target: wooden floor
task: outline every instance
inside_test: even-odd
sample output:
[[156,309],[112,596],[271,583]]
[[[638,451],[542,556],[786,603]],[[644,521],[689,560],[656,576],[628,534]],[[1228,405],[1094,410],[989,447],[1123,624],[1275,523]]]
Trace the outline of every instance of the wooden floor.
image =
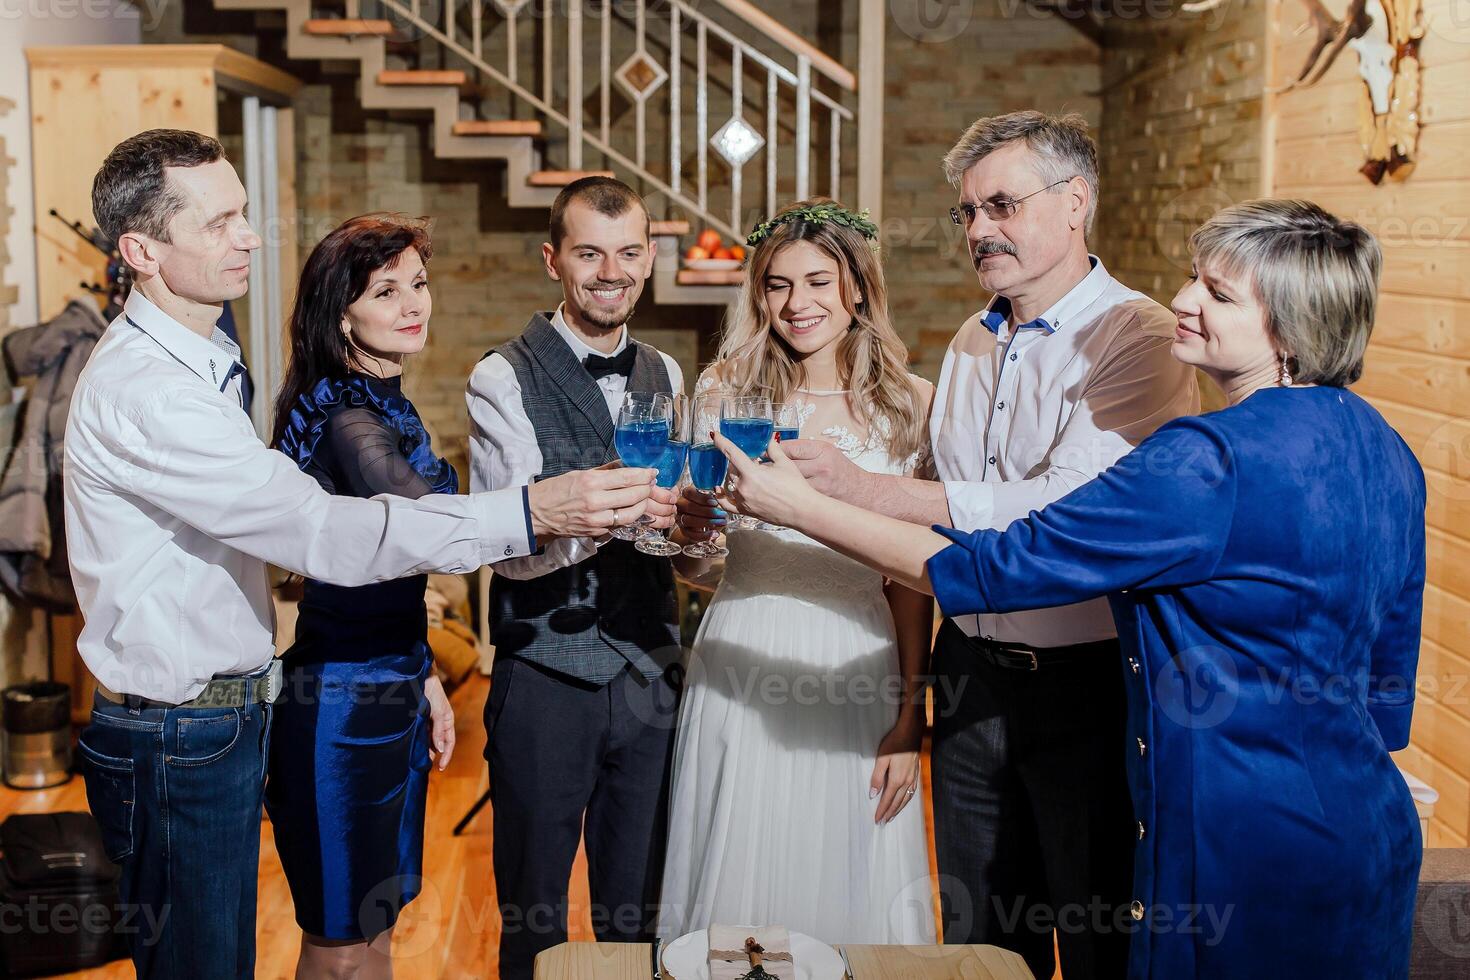
[[[454,825],[486,788],[487,770],[482,754],[485,741],[482,713],[489,680],[475,675],[451,697],[456,710],[457,749],[448,769],[431,777],[426,821],[425,892],[403,912],[394,937],[395,978],[406,980],[493,980],[498,976],[495,953],[499,932],[499,920],[491,866],[491,820],[488,806],[457,839],[450,834]],[[301,937],[268,822],[262,821],[257,934],[257,977],[265,980],[292,978]],[[12,813],[87,809],[81,777],[53,790],[23,792],[0,787],[0,819]],[[571,881],[569,934],[572,940],[592,940],[585,856],[579,852]],[[78,978],[117,980],[134,976],[131,965],[124,959],[106,967],[67,975]],[[919,795],[925,806],[932,874],[934,856],[928,792]],[[929,780],[928,751],[923,758],[925,787]]]

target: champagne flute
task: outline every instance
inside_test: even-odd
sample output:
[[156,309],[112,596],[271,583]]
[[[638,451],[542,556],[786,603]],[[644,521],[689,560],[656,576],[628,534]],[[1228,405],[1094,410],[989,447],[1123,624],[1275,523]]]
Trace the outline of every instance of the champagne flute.
[[[657,485],[662,488],[671,489],[678,487],[684,472],[690,444],[690,423],[689,400],[684,394],[674,394],[669,402],[671,407],[669,438],[657,465]],[[668,540],[664,534],[647,529],[646,533],[635,542],[635,548],[642,553],[658,556],[669,557],[681,553],[681,546]]]
[[[733,443],[752,460],[760,460],[767,450],[774,430],[770,394],[758,395],[729,395],[721,401],[720,431],[722,436]],[[729,527],[741,529],[756,529],[762,522],[746,515],[731,515]]]
[[[656,468],[669,440],[671,412],[671,396],[666,393],[641,392],[632,391],[625,393],[618,415],[614,443],[623,465],[636,468]],[[615,527],[611,532],[612,536],[624,541],[634,541],[642,534],[639,524],[652,522],[652,517],[645,516],[634,524]]]
[[[688,469],[691,485],[708,495],[724,483],[727,471],[728,460],[707,435],[719,425],[721,404],[724,396],[719,389],[695,395],[691,412],[693,426],[688,461]],[[713,538],[684,546],[682,553],[693,558],[708,559],[725,557],[729,552]]]
[[772,412],[775,437],[780,441],[796,440],[800,438],[800,431],[802,424],[802,411],[805,406],[803,402],[773,403]]
[[[801,401],[772,404],[773,432],[774,438],[778,441],[787,441],[799,439],[804,405]],[[762,530],[784,530],[782,526],[760,521],[757,526]]]

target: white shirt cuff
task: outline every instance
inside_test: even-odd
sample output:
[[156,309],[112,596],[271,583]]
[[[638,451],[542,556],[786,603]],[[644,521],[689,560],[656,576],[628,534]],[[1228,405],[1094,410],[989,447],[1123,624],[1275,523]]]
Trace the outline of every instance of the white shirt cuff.
[[989,484],[977,482],[955,481],[944,481],[952,527],[960,531],[968,532],[992,527],[994,518],[994,488]]
[[500,490],[471,494],[479,524],[481,544],[486,564],[510,558],[523,557],[532,554],[536,548],[529,510],[528,486],[512,486]]

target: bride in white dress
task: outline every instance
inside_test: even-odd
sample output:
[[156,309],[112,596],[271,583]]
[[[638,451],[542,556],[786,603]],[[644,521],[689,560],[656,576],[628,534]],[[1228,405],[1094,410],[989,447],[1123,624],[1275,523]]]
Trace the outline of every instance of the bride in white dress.
[[[731,530],[724,563],[677,557],[678,572],[697,585],[719,584],[691,651],[673,760],[669,834],[657,932],[665,941],[712,924],[783,926],[829,943],[933,943],[935,926],[918,757],[923,728],[922,675],[927,671],[932,619],[932,602],[790,529]],[[695,393],[720,385],[734,394],[768,386],[773,401],[801,404],[803,437],[832,440],[856,463],[873,471],[910,474],[924,455],[931,384],[907,373],[905,348],[891,326],[872,224],[827,200],[792,205],[757,231],[739,311],[723,342],[719,360],[701,376]],[[690,489],[681,503],[680,540],[707,538],[713,500]]]

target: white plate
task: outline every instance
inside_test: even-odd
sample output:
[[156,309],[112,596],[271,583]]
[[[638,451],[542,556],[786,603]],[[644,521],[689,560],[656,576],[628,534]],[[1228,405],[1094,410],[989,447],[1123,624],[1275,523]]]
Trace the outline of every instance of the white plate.
[[742,260],[732,259],[710,259],[684,259],[684,266],[689,269],[705,271],[728,271],[739,269],[743,264]]
[[[684,935],[665,946],[662,955],[662,964],[667,980],[709,980],[708,956],[709,950],[707,930],[698,930]],[[843,980],[844,967],[840,956],[833,948],[799,932],[791,932],[790,937],[796,980]]]

